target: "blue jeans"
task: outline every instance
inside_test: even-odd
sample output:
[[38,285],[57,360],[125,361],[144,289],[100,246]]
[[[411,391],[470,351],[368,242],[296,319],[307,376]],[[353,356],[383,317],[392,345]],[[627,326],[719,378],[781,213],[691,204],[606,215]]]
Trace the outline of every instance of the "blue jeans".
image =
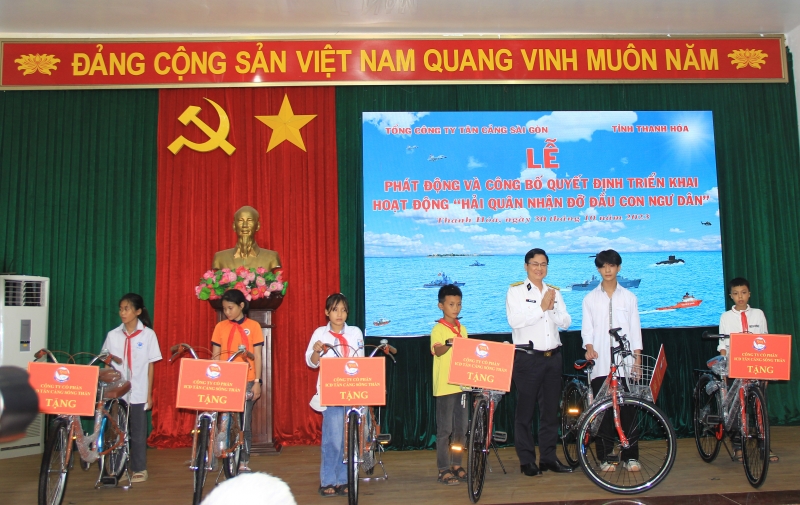
[[343,462],[344,456],[344,421],[345,407],[328,407],[323,413],[321,449],[321,459],[320,476],[321,486],[342,485],[347,484],[347,465]]

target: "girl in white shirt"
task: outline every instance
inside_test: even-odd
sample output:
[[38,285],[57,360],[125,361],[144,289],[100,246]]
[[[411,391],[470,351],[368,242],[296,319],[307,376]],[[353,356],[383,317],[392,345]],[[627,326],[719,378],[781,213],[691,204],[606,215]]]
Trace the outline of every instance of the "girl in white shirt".
[[128,421],[129,425],[131,478],[132,483],[145,482],[148,478],[146,467],[147,410],[152,407],[153,363],[162,359],[156,335],[152,329],[152,323],[140,295],[133,293],[128,293],[119,300],[119,314],[122,324],[108,333],[102,347],[112,354],[122,358],[122,364],[111,363],[113,367],[122,373],[123,377],[131,382],[131,389],[125,398],[129,405]]
[[[346,297],[339,292],[329,296],[326,301],[325,314],[329,320],[328,324],[315,330],[311,337],[306,353],[306,364],[313,368],[319,367],[320,358],[337,357],[333,351],[325,352],[326,346],[334,347],[341,357],[364,356],[364,345],[363,334],[359,328],[347,325],[348,305]],[[347,465],[343,463],[344,435],[344,418],[346,407],[340,406],[319,407],[319,381],[318,379],[317,393],[311,403],[312,408],[322,412],[323,416],[321,444],[321,458],[319,494],[324,497],[338,495],[343,496],[347,495]]]

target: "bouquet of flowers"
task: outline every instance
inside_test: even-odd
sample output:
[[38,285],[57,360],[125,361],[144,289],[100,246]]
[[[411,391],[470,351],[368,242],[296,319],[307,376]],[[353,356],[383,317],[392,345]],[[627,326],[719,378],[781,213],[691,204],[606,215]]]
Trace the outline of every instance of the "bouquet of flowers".
[[281,271],[270,271],[262,267],[254,268],[240,267],[234,270],[224,268],[216,271],[210,270],[204,273],[199,283],[194,289],[199,300],[213,300],[220,299],[225,291],[231,289],[238,289],[243,293],[248,301],[256,300],[270,297],[272,293],[285,294],[288,283],[283,280]]

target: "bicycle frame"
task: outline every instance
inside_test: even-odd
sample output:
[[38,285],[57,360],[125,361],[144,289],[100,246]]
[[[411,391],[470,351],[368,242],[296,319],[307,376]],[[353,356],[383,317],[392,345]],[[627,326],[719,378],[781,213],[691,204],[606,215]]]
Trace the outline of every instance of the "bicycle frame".
[[[630,350],[630,345],[625,336],[619,335],[618,328],[610,331],[611,335],[618,341],[618,346],[611,348],[613,362],[610,367],[609,373],[595,398],[591,385],[591,371],[593,364],[589,366],[586,372],[587,387],[586,392],[589,402],[589,407],[611,397],[613,404],[614,426],[620,439],[621,448],[627,449],[631,446],[621,426],[620,409],[619,403],[621,396],[625,394],[625,389],[620,387],[619,375],[618,371],[624,359],[633,354]],[[601,415],[592,428],[592,435],[596,434],[602,420]],[[580,425],[589,409],[585,409],[581,414],[575,424],[576,427]],[[567,435],[562,433],[562,439]]]
[[[716,435],[718,440],[723,440],[723,431],[732,431],[738,408],[740,427],[739,431],[743,434],[748,433],[746,395],[749,389],[761,385],[758,380],[736,378],[729,388],[727,384],[727,358],[720,356],[711,359],[708,363],[714,375],[719,376],[713,380],[722,396],[721,410],[723,418]],[[758,427],[763,430],[763,425]],[[758,419],[762,419],[759,414]]]
[[[217,420],[219,412],[213,411],[201,411],[196,414],[195,426],[192,432],[193,441],[191,458],[189,468],[194,471],[199,468],[194,464],[197,454],[198,437],[202,420],[209,419],[209,442],[207,445],[206,470],[214,470],[214,464],[218,458],[225,457],[231,454],[244,445],[244,436],[243,432],[237,423],[233,423],[235,435],[235,442],[231,447],[219,446],[215,442],[215,435],[217,431]],[[182,343],[172,348],[174,352],[173,356],[169,360],[171,363],[177,357],[185,351],[187,351],[191,354],[193,359],[199,359],[193,348],[187,344]],[[227,361],[232,361],[240,355],[248,353],[241,345],[238,350],[229,357]],[[230,422],[230,416],[227,416],[228,422]],[[227,430],[227,425],[222,427]]]
[[[69,435],[76,443],[81,459],[90,464],[95,462],[101,456],[107,455],[125,443],[125,437],[120,436],[115,444],[106,450],[97,452],[96,446],[92,450],[91,445],[101,438],[107,421],[111,423],[111,427],[119,432],[119,426],[104,406],[105,402],[104,396],[105,386],[101,385],[98,389],[94,415],[94,428],[91,435],[86,435],[80,427],[80,416],[70,415],[59,415],[55,418],[67,419],[69,427]],[[99,360],[109,366],[111,359],[110,355],[101,355],[94,357],[88,365],[92,365]],[[48,350],[44,349],[36,354],[37,359],[45,354],[54,362],[58,363],[57,358]],[[68,461],[72,458],[73,445],[69,444],[66,450],[66,460]],[[124,434],[127,434],[127,426]]]
[[[119,425],[106,408],[105,390],[106,385],[100,380],[96,398],[94,414],[93,432],[89,434],[84,433],[80,420],[80,416],[72,415],[58,415],[54,418],[66,420],[68,440],[74,440],[77,447],[80,459],[88,465],[85,469],[101,457],[111,453],[127,442],[128,425],[121,431]],[[109,423],[111,428],[118,434],[116,442],[111,446],[100,452],[98,440],[103,440],[104,431],[109,428]],[[109,366],[112,359],[119,359],[105,351],[99,355],[93,355],[93,359],[87,364],[91,366],[99,360]],[[45,348],[35,353],[35,360],[45,356],[49,357],[54,363],[59,363],[53,353]],[[65,448],[65,462],[69,462],[67,469],[71,468],[71,464],[73,453],[73,443],[68,443]],[[103,473],[102,469],[95,484],[95,489],[102,485]],[[70,360],[74,361],[74,357],[70,355]]]
[[[765,481],[769,466],[770,458],[769,447],[770,443],[769,423],[764,394],[761,388],[761,379],[737,378],[728,387],[728,356],[717,356],[705,362],[710,370],[700,371],[694,395],[695,404],[694,408],[695,440],[700,457],[707,463],[711,463],[717,457],[720,445],[724,445],[730,457],[734,461],[740,457],[749,483],[756,488],[760,487]],[[711,334],[704,332],[701,339],[707,340],[729,338],[727,334]],[[731,442],[731,447],[724,441],[727,434]],[[740,443],[737,447],[737,434]]]

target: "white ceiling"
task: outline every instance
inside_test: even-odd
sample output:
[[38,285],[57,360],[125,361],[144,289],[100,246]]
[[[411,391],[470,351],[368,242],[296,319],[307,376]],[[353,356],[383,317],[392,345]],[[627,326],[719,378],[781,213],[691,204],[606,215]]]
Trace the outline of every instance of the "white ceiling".
[[317,35],[400,34],[438,35],[447,34],[483,35],[518,34],[622,34],[645,33],[660,34],[787,33],[800,26],[800,0],[342,0],[0,0],[0,38],[31,37],[35,38],[136,37],[209,37],[282,35],[309,36]]

